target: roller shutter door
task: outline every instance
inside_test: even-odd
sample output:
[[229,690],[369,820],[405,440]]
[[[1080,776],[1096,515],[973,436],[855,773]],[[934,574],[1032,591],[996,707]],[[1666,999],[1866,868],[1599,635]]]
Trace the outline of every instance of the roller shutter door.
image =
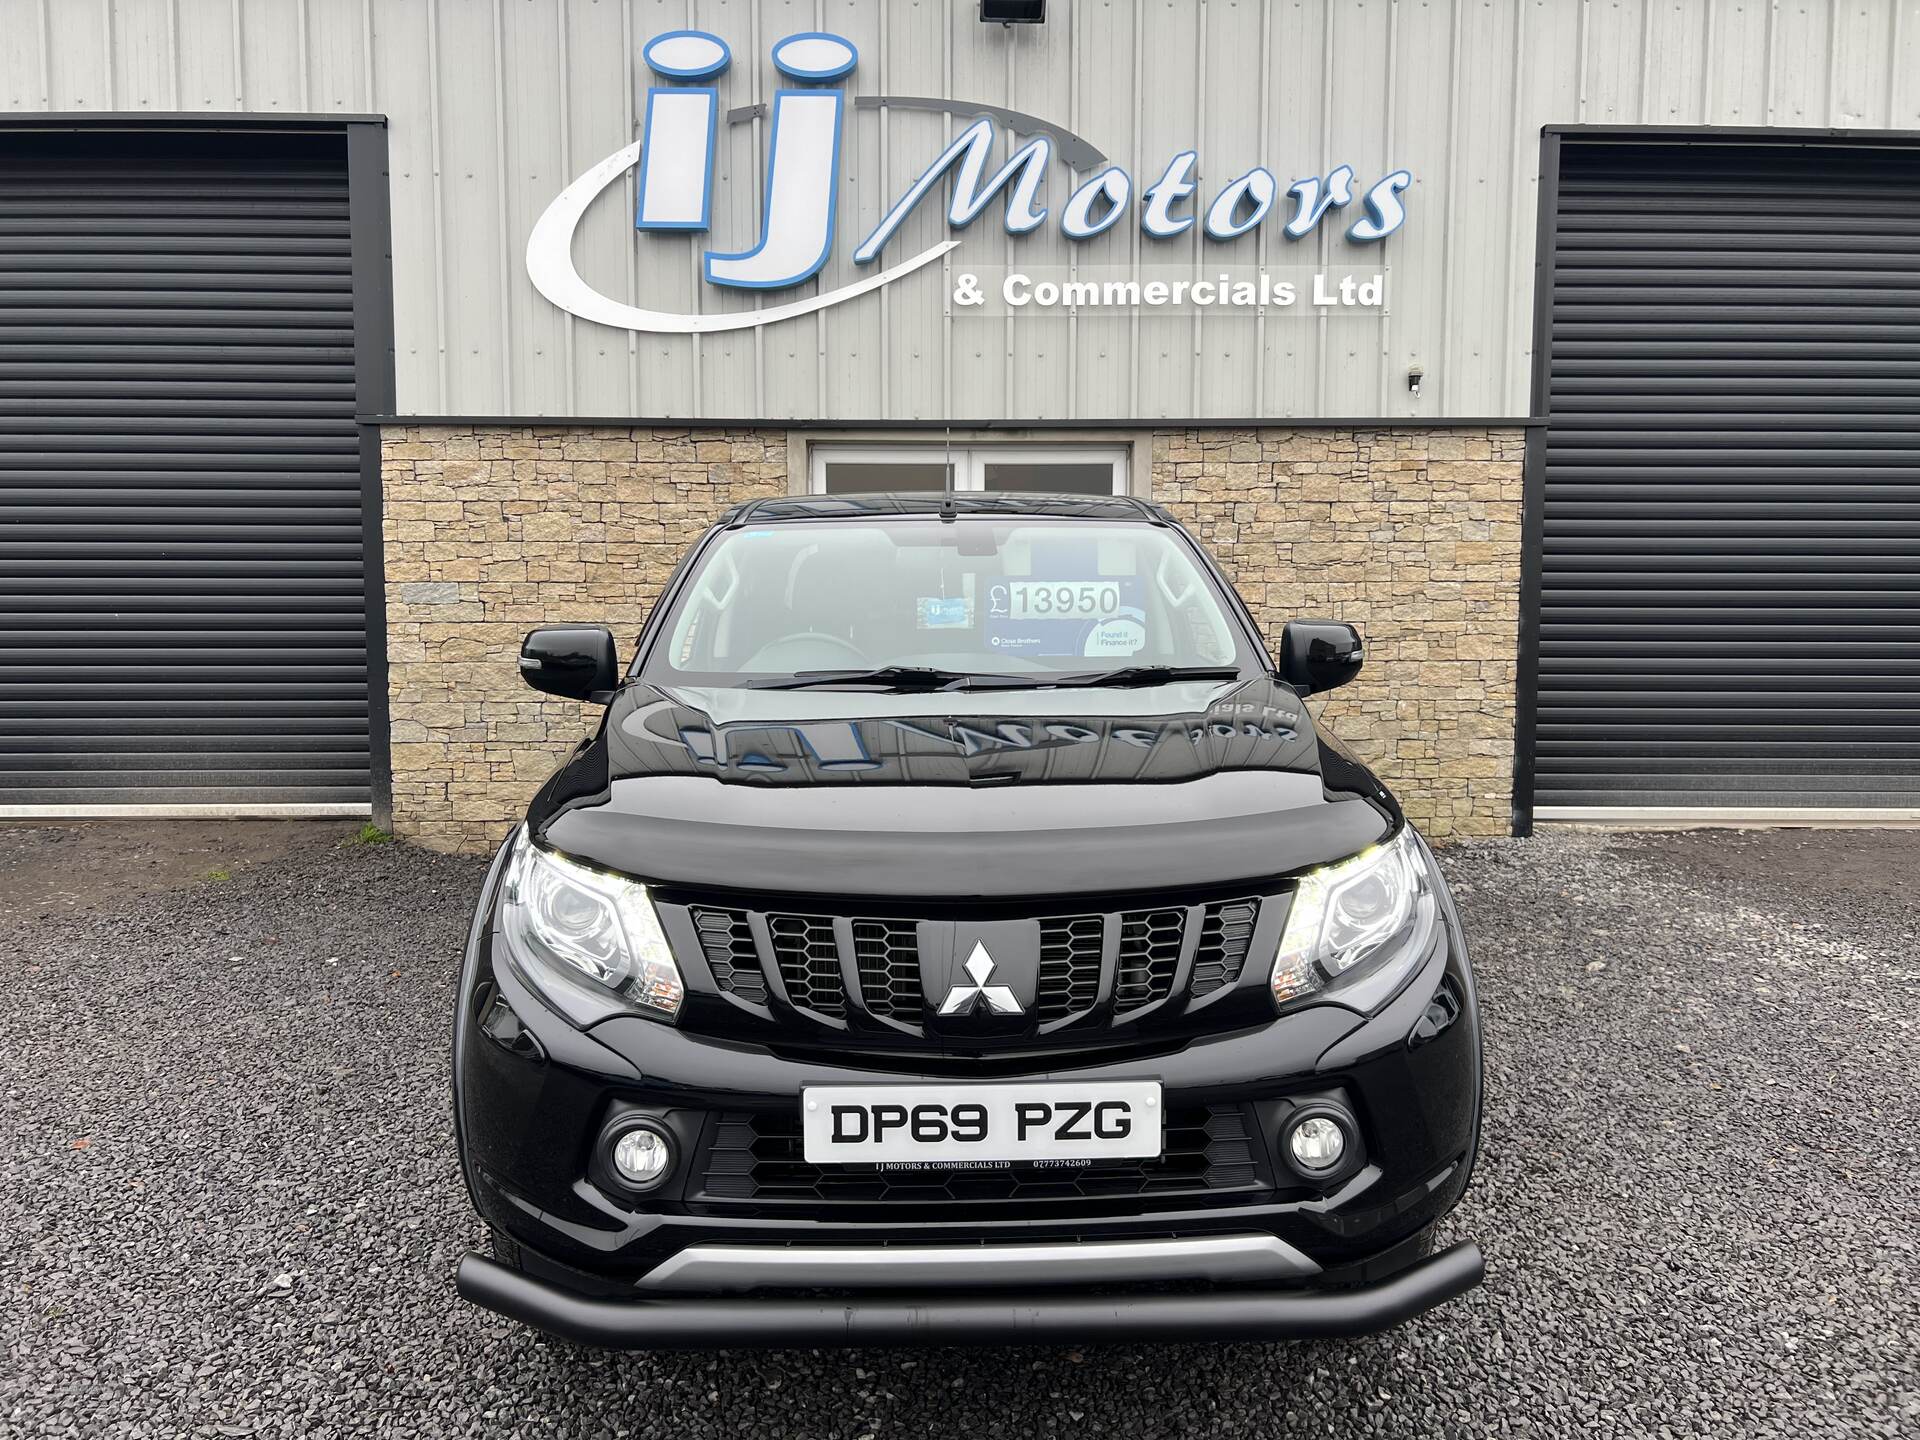
[[370,782],[366,592],[355,382],[346,140],[338,135],[195,137],[134,132],[57,136],[0,131],[0,715],[0,808],[113,805],[367,806]]
[[1552,256],[1533,767],[1535,815],[1610,809],[1888,810],[1920,806],[1920,160],[1911,148],[1748,143],[1620,144],[1566,138],[1561,145]]

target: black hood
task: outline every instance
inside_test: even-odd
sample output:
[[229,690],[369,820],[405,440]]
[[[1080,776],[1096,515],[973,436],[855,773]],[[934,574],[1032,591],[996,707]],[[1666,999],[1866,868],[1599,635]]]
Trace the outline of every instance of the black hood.
[[809,895],[992,898],[1184,888],[1272,877],[1348,855],[1390,833],[1399,815],[1373,776],[1320,739],[1293,690],[1265,678],[1126,688],[1073,688],[931,695],[627,686],[616,697],[601,729],[538,793],[529,820],[543,841],[573,856],[662,884]]

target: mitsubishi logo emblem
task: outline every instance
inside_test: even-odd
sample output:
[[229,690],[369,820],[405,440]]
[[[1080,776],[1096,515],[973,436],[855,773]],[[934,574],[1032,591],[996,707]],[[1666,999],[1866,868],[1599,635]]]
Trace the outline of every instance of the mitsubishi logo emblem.
[[983,998],[991,1013],[1011,1015],[1022,1013],[1022,1007],[1010,989],[1004,986],[987,984],[996,964],[982,942],[977,942],[963,967],[973,983],[955,984],[939,1008],[939,1015],[971,1014]]

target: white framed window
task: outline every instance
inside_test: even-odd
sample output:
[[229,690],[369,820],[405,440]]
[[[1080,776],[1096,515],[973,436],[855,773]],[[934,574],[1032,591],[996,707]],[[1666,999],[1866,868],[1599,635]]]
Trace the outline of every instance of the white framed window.
[[954,490],[1109,495],[1129,493],[1129,446],[1014,445],[929,443],[910,445],[829,444],[809,446],[809,491],[818,495],[885,491],[939,491],[945,488],[950,473]]

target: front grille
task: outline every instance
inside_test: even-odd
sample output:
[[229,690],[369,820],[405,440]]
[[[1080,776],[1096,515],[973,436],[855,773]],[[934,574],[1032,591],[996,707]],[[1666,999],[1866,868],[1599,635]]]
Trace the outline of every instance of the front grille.
[[[929,1021],[919,941],[924,927],[948,922],[902,916],[829,915],[755,911],[695,901],[685,910],[716,986],[722,994],[757,1006],[767,1004],[778,987],[793,1006],[817,1021],[874,1032],[877,1021],[913,1033]],[[1247,963],[1262,900],[1257,896],[1136,910],[1033,916],[1039,939],[1032,1018],[1055,1032],[1111,1017],[1126,1025],[1141,1011],[1158,1015],[1180,985],[1180,1000],[1197,999],[1237,984]],[[1191,973],[1181,979],[1181,956],[1191,950]]]
[[719,989],[754,1003],[765,1003],[768,994],[765,979],[746,913],[738,910],[718,910],[695,908],[691,913],[707,963]]
[[1104,921],[1098,914],[1042,920],[1037,984],[1036,1011],[1043,1022],[1081,1014],[1091,1008],[1097,998],[1103,947]]
[[852,922],[853,939],[863,998],[869,1011],[885,1018],[911,1023],[918,1021],[924,1004],[919,959],[917,925],[911,921],[859,919]]
[[1180,953],[1186,917],[1183,907],[1157,910],[1123,913],[1115,990],[1115,1008],[1125,1011],[1164,999],[1171,991]]
[[1189,985],[1189,994],[1198,997],[1234,983],[1239,979],[1249,948],[1258,911],[1258,900],[1252,897],[1208,906],[1205,912]]
[[781,980],[793,1005],[836,1019],[845,1015],[845,992],[833,922],[826,917],[778,914],[768,916],[768,926]]
[[1243,1106],[1225,1105],[1169,1112],[1166,1120],[1163,1155],[1155,1159],[1101,1160],[1070,1167],[1014,1165],[991,1169],[947,1169],[885,1170],[873,1165],[818,1166],[805,1161],[798,1113],[753,1112],[721,1113],[714,1117],[695,1199],[711,1203],[776,1203],[824,1208],[865,1204],[1074,1201],[1241,1194],[1268,1184],[1249,1117]]

